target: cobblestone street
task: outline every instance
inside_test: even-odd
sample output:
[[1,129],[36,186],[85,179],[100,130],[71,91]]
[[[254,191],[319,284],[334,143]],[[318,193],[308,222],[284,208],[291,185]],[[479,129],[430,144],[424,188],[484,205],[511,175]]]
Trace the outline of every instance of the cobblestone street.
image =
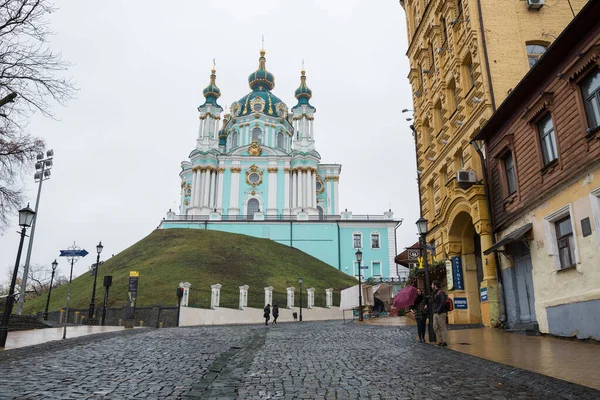
[[0,399],[204,399],[404,399],[600,399],[599,391],[456,352],[414,342],[414,327],[385,327],[336,322],[318,323],[305,322],[275,326],[230,326],[128,331],[83,337],[0,353]]

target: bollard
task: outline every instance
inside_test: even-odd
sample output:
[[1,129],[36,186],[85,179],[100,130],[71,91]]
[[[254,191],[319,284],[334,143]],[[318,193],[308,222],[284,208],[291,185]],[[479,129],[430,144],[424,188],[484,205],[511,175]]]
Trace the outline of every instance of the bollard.
[[59,316],[59,323],[57,324],[62,325],[63,321],[63,317],[64,317],[65,310],[62,309],[58,312],[60,313]]
[[81,321],[80,321],[83,326],[85,324],[85,320],[86,318],[87,317],[83,316],[81,317]]
[[124,320],[120,319],[119,320],[118,326],[122,326],[122,323],[123,321]]
[[160,322],[159,324],[159,328],[163,328],[163,322]]
[[142,320],[139,321],[139,326],[142,327],[144,326],[144,321]]
[[[75,324],[78,324],[80,312],[78,311],[76,312],[75,313]],[[68,321],[67,322],[68,324]]]

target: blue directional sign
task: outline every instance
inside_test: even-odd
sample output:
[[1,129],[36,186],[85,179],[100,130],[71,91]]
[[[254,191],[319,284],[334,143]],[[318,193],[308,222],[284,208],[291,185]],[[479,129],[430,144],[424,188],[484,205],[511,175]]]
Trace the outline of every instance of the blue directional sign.
[[361,266],[360,269],[367,269],[370,267],[368,266]]
[[84,249],[77,250],[69,249],[67,250],[60,250],[60,255],[58,256],[65,257],[84,257],[88,254],[90,254]]

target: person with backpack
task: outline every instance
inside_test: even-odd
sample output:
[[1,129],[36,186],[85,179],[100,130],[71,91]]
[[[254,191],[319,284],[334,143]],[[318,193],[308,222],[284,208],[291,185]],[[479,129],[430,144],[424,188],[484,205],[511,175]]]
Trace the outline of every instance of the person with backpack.
[[438,347],[447,347],[447,324],[446,324],[448,308],[448,296],[444,291],[440,289],[440,284],[439,280],[434,280],[431,285],[433,292],[433,312],[434,310],[433,324],[436,335],[439,340]]

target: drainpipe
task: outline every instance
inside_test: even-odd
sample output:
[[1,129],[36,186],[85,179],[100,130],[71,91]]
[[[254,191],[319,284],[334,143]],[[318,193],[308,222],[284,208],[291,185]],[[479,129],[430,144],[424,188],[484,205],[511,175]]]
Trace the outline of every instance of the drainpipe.
[[491,75],[490,65],[488,56],[486,40],[484,26],[483,21],[481,4],[481,0],[477,0],[478,13],[479,25],[483,49],[484,61],[486,67],[487,79],[491,97],[492,112],[496,111],[495,97],[493,87]]
[[[486,205],[488,209],[488,216],[490,223],[491,231],[493,239],[495,240],[495,230],[496,232],[494,213],[493,215],[492,209],[489,186],[490,179],[489,172],[483,152],[479,149],[474,140],[470,142],[476,150],[479,156],[483,173],[483,180],[484,192],[486,200]],[[497,251],[494,251],[494,257],[496,265],[496,271],[498,283],[502,290],[502,296],[500,296],[501,304],[503,310],[504,324],[508,321],[507,317],[506,302],[503,287],[502,271],[499,257]]]
[[290,247],[293,247],[293,222],[290,218]]
[[341,270],[341,246],[340,229],[339,222],[336,221],[338,237],[338,270],[342,271]]

